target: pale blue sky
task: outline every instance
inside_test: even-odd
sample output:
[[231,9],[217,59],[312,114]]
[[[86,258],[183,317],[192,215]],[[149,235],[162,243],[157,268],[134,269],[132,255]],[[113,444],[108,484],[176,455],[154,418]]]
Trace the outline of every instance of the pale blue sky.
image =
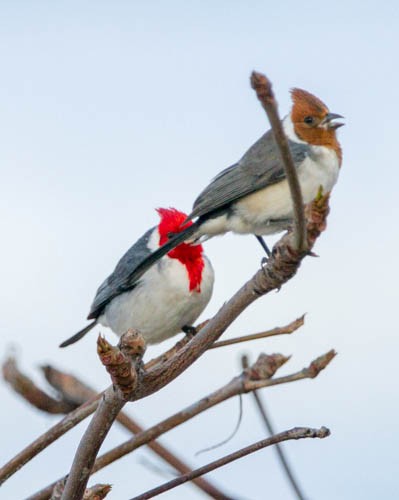
[[[100,390],[110,381],[96,358],[94,333],[70,349],[58,350],[57,344],[83,326],[94,292],[124,251],[156,220],[155,207],[173,205],[188,212],[198,192],[222,169],[235,162],[269,125],[248,83],[252,68],[266,72],[273,82],[282,115],[289,111],[289,87],[304,87],[325,101],[332,111],[345,115],[347,125],[339,131],[344,153],[342,173],[333,194],[328,229],[316,246],[320,259],[307,259],[297,276],[277,294],[268,295],[249,308],[226,334],[226,338],[284,324],[307,311],[306,326],[295,335],[208,353],[173,384],[152,397],[128,408],[145,426],[154,423],[223,384],[238,372],[240,353],[281,352],[294,356],[282,372],[292,372],[332,347],[340,354],[318,379],[274,388],[264,392],[279,431],[298,425],[327,426],[333,431],[329,439],[288,443],[285,448],[310,500],[394,499],[398,496],[397,461],[399,409],[396,366],[399,346],[397,322],[398,156],[398,2],[151,2],[4,2],[0,3],[0,191],[1,354],[5,354],[10,344],[16,345],[23,368],[38,381],[36,366],[48,362],[84,377]],[[226,446],[195,458],[193,453],[226,437],[238,418],[238,401],[231,401],[193,420],[162,439],[195,467],[260,439],[266,435],[250,398],[244,398],[244,418],[238,434]],[[253,237],[228,236],[211,240],[205,248],[216,269],[215,293],[204,317],[211,315],[258,267],[263,253]],[[214,481],[242,498],[257,500],[269,494],[271,498],[293,499],[272,450],[265,450],[210,475]],[[0,490],[0,499],[21,499],[67,471],[85,423],[16,474]],[[1,384],[2,403],[0,461],[4,462],[57,420],[33,410]],[[143,459],[164,465],[144,448],[93,477],[94,482],[113,482],[112,499],[129,498],[165,480],[143,465]],[[161,497],[167,499],[203,498],[189,485]],[[104,444],[106,449],[129,436],[116,427]],[[151,348],[148,357],[169,346]]]

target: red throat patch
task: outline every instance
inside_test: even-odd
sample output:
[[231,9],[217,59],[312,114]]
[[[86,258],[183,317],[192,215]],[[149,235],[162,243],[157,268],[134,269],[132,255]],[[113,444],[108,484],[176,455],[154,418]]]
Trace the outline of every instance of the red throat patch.
[[[172,250],[167,254],[170,258],[174,258],[180,261],[186,267],[189,279],[189,290],[194,291],[201,292],[202,273],[204,268],[203,249],[202,245],[197,245],[182,243]],[[187,219],[187,215],[173,208],[158,208],[157,211],[161,219],[158,228],[160,236],[159,245],[161,246],[168,241],[170,233],[178,233],[192,225],[192,221],[189,221],[183,225],[184,221]]]

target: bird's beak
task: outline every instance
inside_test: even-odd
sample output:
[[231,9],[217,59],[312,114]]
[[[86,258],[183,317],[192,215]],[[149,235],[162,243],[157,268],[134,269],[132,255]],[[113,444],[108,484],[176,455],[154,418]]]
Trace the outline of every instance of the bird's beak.
[[328,113],[322,122],[321,125],[326,127],[326,128],[335,130],[344,125],[344,123],[336,122],[332,121],[340,118],[344,118],[343,116],[335,113]]

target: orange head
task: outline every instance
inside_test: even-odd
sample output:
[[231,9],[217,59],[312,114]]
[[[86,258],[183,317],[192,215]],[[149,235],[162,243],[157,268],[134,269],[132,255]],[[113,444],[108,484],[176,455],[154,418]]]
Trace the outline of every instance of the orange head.
[[333,121],[338,118],[343,118],[342,116],[334,113],[330,113],[326,105],[319,99],[310,93],[302,89],[294,88],[291,92],[293,104],[291,116],[295,132],[298,138],[312,145],[324,146],[335,150],[341,163],[342,157],[342,152],[336,136],[336,129],[344,125]]
[[[202,273],[204,266],[203,251],[203,247],[199,244],[182,243],[166,254],[171,258],[178,260],[186,267],[189,279],[189,290],[200,292],[201,288]],[[157,211],[160,217],[160,221],[158,226],[159,236],[159,247],[167,242],[170,236],[179,232],[192,225],[192,220],[184,223],[187,219],[187,215],[173,208],[158,208]]]

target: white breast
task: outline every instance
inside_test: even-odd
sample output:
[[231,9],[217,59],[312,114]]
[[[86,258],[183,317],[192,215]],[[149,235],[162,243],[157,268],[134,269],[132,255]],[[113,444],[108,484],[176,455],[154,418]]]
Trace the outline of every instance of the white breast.
[[[271,234],[283,230],[287,225],[287,220],[292,219],[292,202],[288,182],[284,180],[246,196],[236,203],[235,213],[230,219],[230,230],[239,233],[253,233],[261,235]],[[321,185],[323,192],[329,192],[337,181],[339,170],[339,162],[336,154],[333,150],[322,147],[315,147],[316,151],[314,157],[307,157],[298,169],[298,177],[302,192],[304,203],[308,203],[316,197]]]
[[204,267],[202,277],[201,291],[189,291],[189,281],[186,267],[176,259],[164,257],[144,274],[138,286],[132,290],[118,296],[107,305],[103,315],[99,318],[99,322],[105,326],[109,326],[116,334],[121,335],[129,328],[136,328],[142,333],[147,343],[157,343],[180,332],[182,327],[186,325],[193,325],[208,303],[212,294],[214,275],[212,267],[208,259],[204,257]]

